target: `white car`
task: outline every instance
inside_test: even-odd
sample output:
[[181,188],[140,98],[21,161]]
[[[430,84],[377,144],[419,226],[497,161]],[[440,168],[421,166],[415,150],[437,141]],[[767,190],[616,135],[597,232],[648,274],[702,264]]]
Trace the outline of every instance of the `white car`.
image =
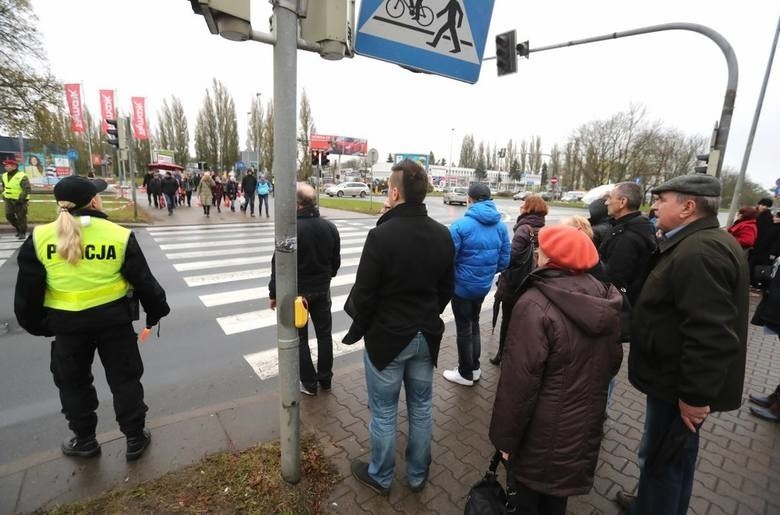
[[448,187],[444,188],[443,199],[443,203],[452,205],[454,203],[465,205],[467,204],[467,196],[468,190],[464,187]]
[[561,196],[561,201],[566,202],[574,202],[581,201],[586,192],[584,191],[568,191]]
[[331,197],[335,196],[340,197],[348,196],[364,198],[370,194],[370,190],[367,184],[356,182],[345,182],[330,187],[326,190],[326,194]]

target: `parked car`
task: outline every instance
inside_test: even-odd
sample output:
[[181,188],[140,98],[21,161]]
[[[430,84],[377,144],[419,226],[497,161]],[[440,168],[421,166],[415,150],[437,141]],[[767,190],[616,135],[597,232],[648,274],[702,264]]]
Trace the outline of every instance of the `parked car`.
[[454,203],[465,205],[467,204],[467,196],[468,192],[467,188],[463,187],[445,187],[443,194],[443,203],[452,205]]
[[574,202],[581,201],[586,192],[584,191],[568,191],[561,196],[561,201],[566,202]]
[[530,191],[521,191],[512,196],[513,200],[518,200],[525,201],[526,197],[535,194],[540,196],[543,200],[548,201],[552,200],[552,196],[550,192],[545,191],[537,193]]
[[369,187],[367,184],[356,182],[344,182],[331,187],[326,190],[326,194],[331,197],[335,196],[340,197],[348,196],[364,198],[371,193]]

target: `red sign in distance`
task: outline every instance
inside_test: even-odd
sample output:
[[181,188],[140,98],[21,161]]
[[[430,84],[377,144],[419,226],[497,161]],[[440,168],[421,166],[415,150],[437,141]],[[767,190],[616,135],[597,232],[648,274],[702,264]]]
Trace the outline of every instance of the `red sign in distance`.
[[553,176],[550,180],[550,181],[552,184],[556,184],[558,181],[558,180],[557,176]]

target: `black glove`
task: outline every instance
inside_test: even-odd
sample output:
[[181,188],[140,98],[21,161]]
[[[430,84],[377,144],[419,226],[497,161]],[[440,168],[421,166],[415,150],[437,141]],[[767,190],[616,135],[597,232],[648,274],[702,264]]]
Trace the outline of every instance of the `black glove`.
[[159,319],[151,318],[148,315],[146,319],[146,324],[145,324],[147,328],[151,328],[159,323]]

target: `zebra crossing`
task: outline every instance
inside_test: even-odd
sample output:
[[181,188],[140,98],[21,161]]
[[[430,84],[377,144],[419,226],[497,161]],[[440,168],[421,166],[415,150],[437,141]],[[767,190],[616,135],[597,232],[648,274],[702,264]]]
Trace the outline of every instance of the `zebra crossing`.
[[[268,297],[268,283],[271,272],[270,264],[274,248],[273,226],[268,223],[249,223],[239,224],[153,227],[146,230],[180,278],[198,299],[226,338],[269,329],[276,325],[276,312],[267,307]],[[333,321],[334,358],[363,349],[362,341],[348,347],[340,343],[349,326],[349,320],[343,313],[343,307],[355,278],[366,235],[374,225],[373,221],[334,220],[341,238],[341,266],[337,275],[331,282]],[[262,381],[278,374],[278,350],[274,347],[242,356]],[[309,345],[316,360],[317,351],[316,338],[312,329]],[[448,305],[442,317],[446,323],[455,319]],[[489,306],[483,306],[483,310],[489,310]]]
[[4,265],[15,253],[24,241],[9,233],[0,235],[0,267]]

